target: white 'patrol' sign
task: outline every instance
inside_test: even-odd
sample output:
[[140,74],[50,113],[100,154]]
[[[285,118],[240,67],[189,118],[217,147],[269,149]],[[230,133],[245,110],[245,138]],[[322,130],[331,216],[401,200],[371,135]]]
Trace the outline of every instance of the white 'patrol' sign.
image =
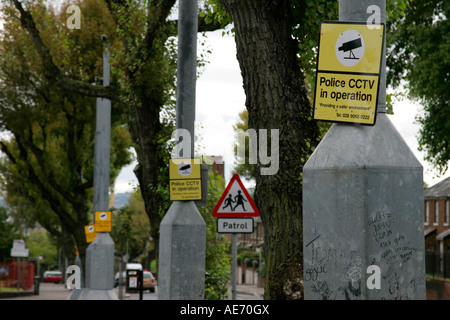
[[375,124],[378,100],[379,82],[384,36],[384,24],[376,25],[368,25],[364,22],[348,22],[326,21],[321,23],[314,103],[314,119],[324,121],[357,123],[369,125]]
[[254,222],[253,218],[217,218],[217,233],[253,233],[254,229]]

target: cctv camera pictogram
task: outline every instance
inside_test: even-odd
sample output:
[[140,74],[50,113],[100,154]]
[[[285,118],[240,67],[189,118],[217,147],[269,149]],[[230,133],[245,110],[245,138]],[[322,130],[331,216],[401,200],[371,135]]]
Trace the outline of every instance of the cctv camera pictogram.
[[352,50],[362,47],[361,38],[358,38],[344,43],[337,49],[340,51],[349,52],[349,56],[348,57],[344,57],[344,59],[359,59],[359,58],[355,56]]
[[355,65],[363,58],[365,50],[365,45],[364,40],[361,34],[357,31],[349,29],[341,33],[336,42],[335,47],[335,54],[338,61],[343,65],[347,67],[351,67]]

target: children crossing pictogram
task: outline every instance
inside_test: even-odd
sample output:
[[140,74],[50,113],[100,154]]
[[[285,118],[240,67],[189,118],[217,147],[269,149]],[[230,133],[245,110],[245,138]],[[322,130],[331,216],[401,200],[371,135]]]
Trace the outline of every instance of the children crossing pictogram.
[[236,173],[231,179],[225,190],[213,211],[212,214],[215,217],[248,217],[259,216],[259,212],[255,204],[240,180],[239,176]]

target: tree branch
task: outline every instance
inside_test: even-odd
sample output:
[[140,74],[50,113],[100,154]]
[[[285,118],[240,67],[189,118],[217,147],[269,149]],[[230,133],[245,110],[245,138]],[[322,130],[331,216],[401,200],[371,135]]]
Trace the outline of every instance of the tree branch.
[[153,40],[155,39],[157,32],[164,23],[170,13],[171,8],[172,8],[176,1],[177,0],[161,0],[156,2],[153,7],[149,11],[147,23],[147,29],[146,34],[142,42],[138,48],[136,55],[134,60],[139,60],[146,55],[144,53],[149,51],[153,45]]
[[16,158],[14,156],[10,151],[6,144],[2,141],[0,141],[0,150],[7,155],[8,159],[14,164],[18,163],[17,162]]
[[[29,161],[27,161],[28,157],[28,153],[26,149],[22,144],[19,138],[15,135],[16,141],[21,157],[24,161],[25,169],[28,173],[29,180],[39,189],[44,199],[47,200],[51,208],[58,216],[61,220],[61,222],[69,226],[75,225],[75,222],[70,215],[65,213],[66,212],[62,206],[58,198],[54,196],[52,190],[46,186],[38,176],[34,169]],[[60,189],[56,188],[50,181],[51,189]],[[64,197],[65,199],[64,194],[60,194]],[[55,191],[59,192],[58,190]]]
[[47,81],[65,90],[76,93],[92,97],[97,97],[109,99],[113,101],[121,102],[120,96],[116,93],[118,90],[112,86],[107,87],[99,86],[82,81],[71,79],[63,75],[60,70],[53,61],[50,51],[43,41],[30,12],[26,11],[19,0],[13,0],[14,4],[20,15],[20,21],[22,26],[29,34],[34,46],[38,53],[45,70],[44,75]]
[[[199,17],[198,20],[198,32],[210,32],[222,29],[223,29],[229,24],[222,24],[218,22],[216,22],[206,23],[204,18]],[[177,30],[178,26],[178,20],[172,20],[168,22],[175,26],[175,30]],[[176,35],[175,33],[174,36]]]

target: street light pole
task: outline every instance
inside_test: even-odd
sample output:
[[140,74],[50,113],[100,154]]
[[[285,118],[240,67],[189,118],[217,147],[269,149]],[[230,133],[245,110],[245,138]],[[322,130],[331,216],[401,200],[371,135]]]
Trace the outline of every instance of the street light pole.
[[[205,280],[206,232],[206,225],[196,206],[195,201],[174,201],[165,216],[160,226],[160,240],[158,278],[159,289],[158,296],[160,300],[204,300]],[[191,139],[190,149],[182,152],[190,151],[190,157],[194,155],[195,92],[197,56],[198,8],[198,0],[179,0],[178,38],[177,87],[177,121],[176,128],[189,131]],[[175,157],[180,157],[179,153]]]
[[[113,287],[114,275],[114,242],[108,232],[99,232],[94,240],[88,247],[86,251],[86,286],[79,298],[81,300],[118,300]],[[94,166],[94,197],[93,201],[94,221],[95,221],[95,211],[109,211],[110,160],[111,128],[111,101],[107,99],[97,98],[95,143]],[[103,53],[103,86],[109,86],[110,80],[110,72],[108,40],[105,34],[101,37],[105,44],[105,49]]]

